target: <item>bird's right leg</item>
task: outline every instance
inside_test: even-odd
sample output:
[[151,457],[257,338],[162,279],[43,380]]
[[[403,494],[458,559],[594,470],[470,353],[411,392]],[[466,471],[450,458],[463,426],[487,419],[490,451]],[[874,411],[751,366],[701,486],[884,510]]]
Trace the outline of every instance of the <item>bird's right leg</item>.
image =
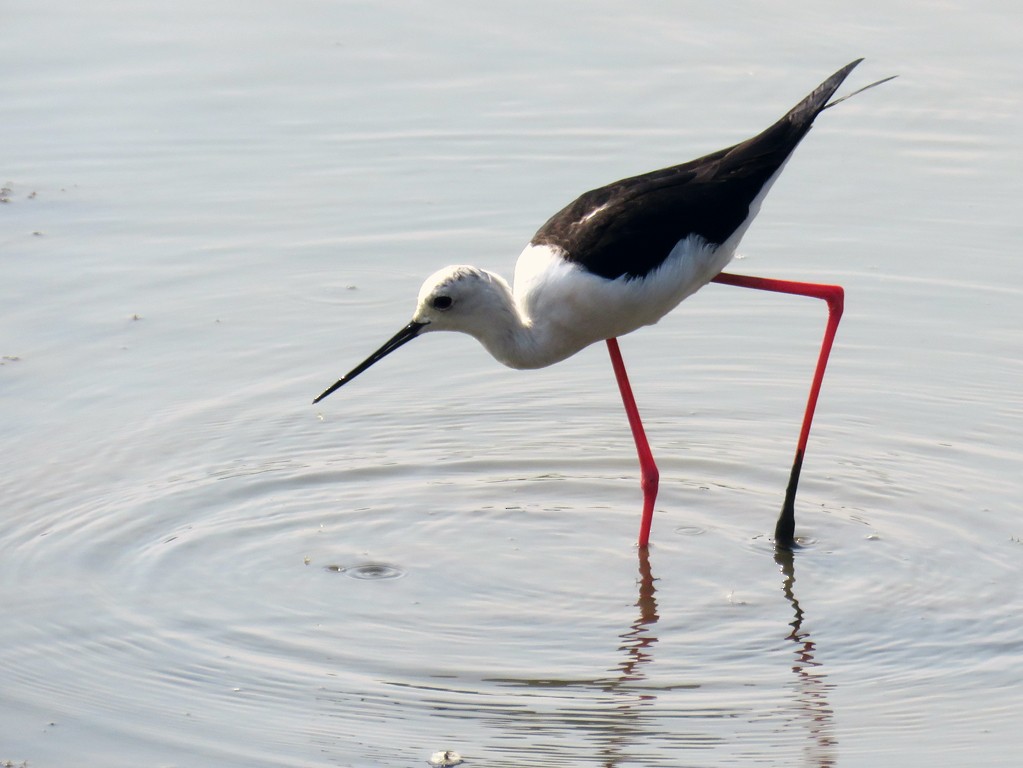
[[638,541],[638,545],[642,550],[648,546],[654,506],[659,484],[659,472],[654,461],[639,414],[616,338],[608,338],[606,342],[614,371],[637,450],[641,472],[641,486],[644,498],[644,502]]
[[795,545],[794,528],[794,501],[811,426],[827,362],[844,306],[844,292],[842,286],[799,282],[725,273],[721,273],[711,280],[722,284],[811,297],[826,301],[829,313],[820,351],[811,386],[797,445],[795,456],[781,512],[775,528],[775,543],[777,548],[790,549]]

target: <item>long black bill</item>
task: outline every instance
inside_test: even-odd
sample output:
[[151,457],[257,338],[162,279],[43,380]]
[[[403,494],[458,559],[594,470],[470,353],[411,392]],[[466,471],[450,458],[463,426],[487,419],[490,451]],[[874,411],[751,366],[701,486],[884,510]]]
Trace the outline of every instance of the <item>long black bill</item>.
[[408,342],[415,338],[428,323],[423,323],[412,321],[384,344],[384,345],[351,371],[336,382],[321,394],[313,400],[314,405],[354,378],[378,361]]

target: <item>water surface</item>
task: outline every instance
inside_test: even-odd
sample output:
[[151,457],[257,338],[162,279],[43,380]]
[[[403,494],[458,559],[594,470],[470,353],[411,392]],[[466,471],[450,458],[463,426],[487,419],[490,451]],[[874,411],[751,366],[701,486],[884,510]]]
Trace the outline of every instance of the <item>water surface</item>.
[[[33,765],[410,766],[451,748],[475,766],[1018,765],[1023,648],[1019,466],[1023,457],[1023,293],[1018,254],[1023,98],[1019,12],[1008,2],[769,8],[757,5],[468,3],[130,4],[8,3],[3,70],[0,374],[0,547],[0,758]],[[641,502],[633,449],[604,349],[597,346],[542,372],[503,370],[471,338],[431,334],[314,408],[310,399],[407,321],[421,279],[444,264],[470,262],[511,275],[515,254],[548,216],[585,189],[711,151],[761,130],[841,64],[866,55],[853,86],[896,73],[900,79],[826,112],[778,181],[731,268],[736,272],[844,284],[848,301],[804,468],[796,526],[807,545],[785,559],[770,544],[825,314],[817,301],[711,286],[622,345],[663,479],[648,556],[633,548]]]

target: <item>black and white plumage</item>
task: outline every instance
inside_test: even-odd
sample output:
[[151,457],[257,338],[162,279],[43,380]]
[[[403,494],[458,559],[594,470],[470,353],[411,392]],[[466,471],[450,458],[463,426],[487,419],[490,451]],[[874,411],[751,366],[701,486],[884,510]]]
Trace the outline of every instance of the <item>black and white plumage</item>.
[[842,312],[844,294],[841,287],[722,273],[772,184],[821,111],[845,99],[830,99],[859,60],[837,71],[772,126],[751,139],[683,164],[630,178],[585,193],[546,222],[517,259],[513,289],[501,276],[472,266],[448,266],[428,278],[421,288],[413,320],[358,366],[317,397],[319,401],[404,344],[428,331],[460,331],[476,337],[497,360],[513,368],[537,368],[553,364],[602,339],[606,342],[639,457],[644,500],[638,544],[648,546],[659,475],[642,424],[616,338],[658,320],[708,282],[818,298],[827,301],[828,317],[780,516],[775,527],[775,545],[785,549],[795,545],[794,501],[809,433],[827,361]]
[[737,245],[785,163],[843,81],[861,60],[856,60],[833,74],[773,125],[751,139],[682,164],[618,181],[582,195],[543,224],[517,261],[513,290],[501,276],[476,267],[461,265],[445,267],[429,277],[421,287],[413,320],[376,352],[317,398],[322,399],[389,353],[423,333],[442,330],[466,332],[478,339],[497,360],[513,368],[539,368],[561,361],[594,342],[614,338],[655,322],[720,273],[732,258]]
[[737,242],[757,212],[760,204],[775,178],[836,90],[859,61],[855,61],[835,73],[768,129],[746,141],[676,166],[625,179],[583,194],[547,221],[534,236],[532,245],[556,248],[564,258],[606,279],[644,277],[664,264],[676,246],[691,237],[719,247]]

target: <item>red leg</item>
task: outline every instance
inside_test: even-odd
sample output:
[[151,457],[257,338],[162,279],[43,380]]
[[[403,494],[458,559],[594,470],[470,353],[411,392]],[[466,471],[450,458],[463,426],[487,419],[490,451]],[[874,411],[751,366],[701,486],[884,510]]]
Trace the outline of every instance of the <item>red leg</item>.
[[781,513],[776,525],[775,536],[775,546],[788,549],[794,545],[794,501],[806,446],[828,358],[843,310],[844,292],[841,286],[805,283],[722,273],[712,280],[722,284],[819,298],[827,302],[829,315],[810,391],[797,446],[795,457]]
[[658,490],[659,472],[655,464],[645,433],[622,359],[617,339],[609,338],[606,342],[625,409],[636,446],[641,470],[641,487],[643,491],[644,501],[638,544],[640,548],[648,547],[654,504]]

